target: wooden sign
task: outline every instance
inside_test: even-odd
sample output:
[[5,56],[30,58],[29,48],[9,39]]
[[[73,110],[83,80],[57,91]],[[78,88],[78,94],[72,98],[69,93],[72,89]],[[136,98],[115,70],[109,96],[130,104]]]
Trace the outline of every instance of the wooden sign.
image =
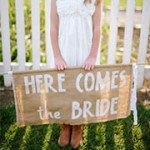
[[122,118],[124,118],[130,115],[130,100],[132,77],[132,65],[103,65],[101,66],[97,66],[91,71],[84,70],[83,68],[77,67],[68,68],[63,71],[57,71],[56,69],[31,71],[17,72],[13,73],[13,86],[15,98],[16,111],[17,117],[17,121],[19,126],[32,125],[47,124],[52,123],[63,123],[75,125],[76,124],[81,124],[101,122]]

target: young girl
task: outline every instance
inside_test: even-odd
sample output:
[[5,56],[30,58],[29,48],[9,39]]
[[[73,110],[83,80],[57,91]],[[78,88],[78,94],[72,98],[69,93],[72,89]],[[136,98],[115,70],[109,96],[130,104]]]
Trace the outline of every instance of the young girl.
[[[99,59],[97,56],[99,44],[100,36],[100,20],[101,0],[51,0],[51,39],[54,57],[55,65],[58,70],[62,70],[67,67],[71,67],[75,66],[82,67],[86,70],[90,70],[94,68],[94,65],[99,63]],[[72,125],[63,124],[61,127],[60,136],[58,142],[61,147],[64,147],[70,143],[74,149],[78,148],[80,144],[82,138],[82,134],[83,126],[79,125],[70,126]]]

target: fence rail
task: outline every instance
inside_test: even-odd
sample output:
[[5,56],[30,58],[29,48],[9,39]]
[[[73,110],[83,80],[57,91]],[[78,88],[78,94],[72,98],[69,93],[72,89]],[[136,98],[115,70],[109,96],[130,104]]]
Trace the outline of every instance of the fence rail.
[[[0,62],[0,74],[8,72],[12,70],[38,69],[42,67],[46,67],[45,68],[54,66],[52,47],[50,41],[50,18],[51,0],[42,1],[45,5],[45,40],[46,46],[45,51],[47,58],[46,57],[47,62],[45,64],[41,64],[40,59],[40,4],[40,0],[31,0],[31,30],[32,40],[31,38],[32,44],[32,63],[27,63],[25,59],[26,54],[25,45],[25,32],[24,9],[24,0],[15,0],[16,23],[17,51],[18,55],[17,59],[17,63],[12,63],[11,60],[10,42],[9,13],[9,5],[8,0],[0,0],[0,10],[1,26],[2,44],[3,62]],[[108,64],[114,64],[115,62],[116,51],[118,28],[119,4],[119,0],[111,0],[110,17],[110,28],[108,46]],[[143,4],[142,13],[140,40],[138,52],[138,58],[137,63],[144,64],[145,62],[147,51],[148,39],[150,24],[150,0],[144,0]],[[133,19],[135,11],[135,0],[128,0],[127,2],[125,27],[123,59],[122,63],[126,63],[126,64],[131,62],[131,58],[133,30]],[[139,74],[138,87],[141,87],[143,83],[145,66],[144,65],[139,67],[140,69]],[[11,86],[11,78],[9,74],[4,74],[4,80],[5,86]],[[150,74],[148,70],[149,66],[146,66],[146,77],[150,78]]]

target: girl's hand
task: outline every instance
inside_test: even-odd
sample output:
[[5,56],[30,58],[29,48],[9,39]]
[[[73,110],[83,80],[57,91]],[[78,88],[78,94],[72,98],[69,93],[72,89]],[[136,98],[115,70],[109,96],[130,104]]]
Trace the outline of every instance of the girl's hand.
[[89,55],[85,61],[82,67],[83,68],[85,68],[85,70],[92,70],[94,68],[96,60],[96,57]]
[[56,57],[55,57],[54,61],[55,59],[55,65],[57,69],[58,70],[62,70],[66,69],[67,65],[65,61],[61,55],[60,55]]

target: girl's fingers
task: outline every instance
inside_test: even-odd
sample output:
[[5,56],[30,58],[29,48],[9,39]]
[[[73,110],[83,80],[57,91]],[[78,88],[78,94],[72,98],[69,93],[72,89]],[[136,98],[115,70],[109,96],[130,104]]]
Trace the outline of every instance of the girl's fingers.
[[67,68],[67,64],[65,62],[64,66],[65,70]]
[[58,70],[62,69],[60,68],[62,67],[58,66]]
[[66,62],[64,60],[62,63],[62,69],[63,71],[66,67]]
[[87,63],[85,63],[84,68],[86,70],[87,70],[87,66],[88,68]]
[[94,69],[94,65],[92,65],[92,69]]
[[85,69],[88,70],[92,70],[94,67],[95,66],[91,64],[87,64]]
[[85,70],[90,70],[92,65],[90,62],[86,61],[85,62],[83,66],[84,69],[85,67]]
[[59,70],[61,70],[61,64],[59,64]]
[[55,66],[55,67],[58,71],[59,69],[59,65],[56,61]]
[[87,68],[87,64],[85,64],[84,67],[85,71]]
[[56,64],[56,69],[59,70],[59,66],[57,65]]
[[60,65],[60,69],[63,70],[63,65]]
[[63,71],[66,67],[64,62],[62,65],[62,69]]
[[61,66],[61,70],[64,70],[66,68],[66,64],[64,62]]
[[85,61],[82,66],[82,68],[85,68]]
[[86,64],[85,70],[89,70],[89,64]]
[[65,64],[59,64],[57,65],[56,66],[57,70],[63,70],[67,67],[66,66]]
[[88,68],[86,69],[90,70],[91,68],[91,64],[88,64]]

